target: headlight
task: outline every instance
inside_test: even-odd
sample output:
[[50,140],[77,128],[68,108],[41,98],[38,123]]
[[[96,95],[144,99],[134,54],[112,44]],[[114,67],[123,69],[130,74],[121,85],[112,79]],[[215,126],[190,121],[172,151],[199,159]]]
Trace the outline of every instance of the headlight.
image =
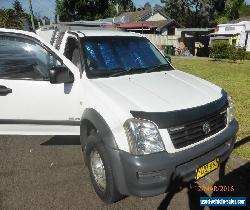
[[126,133],[129,145],[130,151],[132,154],[137,155],[141,155],[154,153],[162,151],[166,150],[165,149],[160,134],[156,125],[152,122],[145,120],[137,119],[133,118],[128,120],[124,123],[124,128]]
[[229,106],[227,110],[227,122],[229,123],[234,119],[233,112],[233,106],[232,97],[230,96],[228,96],[227,100],[228,98],[228,104]]

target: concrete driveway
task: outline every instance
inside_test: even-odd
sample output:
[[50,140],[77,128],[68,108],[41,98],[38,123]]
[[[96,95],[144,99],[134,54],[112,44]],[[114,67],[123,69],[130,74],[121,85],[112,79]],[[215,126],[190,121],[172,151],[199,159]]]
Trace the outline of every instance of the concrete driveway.
[[[196,209],[204,209],[199,206],[199,197],[211,195],[216,196],[248,196],[250,199],[250,162],[232,155],[226,167],[226,175],[222,181],[218,183],[218,171],[214,172],[203,179],[192,189],[183,189],[178,192],[165,194],[156,197],[144,198],[128,197],[123,200],[112,205],[108,205],[101,202],[94,192],[90,182],[87,169],[83,166],[83,158],[79,143],[79,137],[68,137],[58,136],[54,137],[28,136],[0,136],[0,209],[6,209],[10,210],[17,209],[32,209],[36,210],[45,209],[133,209],[170,209],[175,210]],[[235,192],[207,192],[207,190],[200,191],[200,187],[212,186],[214,185],[233,186]]]

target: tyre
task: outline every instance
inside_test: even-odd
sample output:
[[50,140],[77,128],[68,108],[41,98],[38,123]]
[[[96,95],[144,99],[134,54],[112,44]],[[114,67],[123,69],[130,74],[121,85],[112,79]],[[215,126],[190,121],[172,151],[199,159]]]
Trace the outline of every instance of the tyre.
[[123,195],[120,194],[117,189],[115,183],[109,157],[103,144],[98,138],[96,134],[92,134],[88,137],[87,141],[88,143],[86,147],[86,164],[87,164],[90,175],[91,181],[95,191],[97,194],[104,202],[109,203],[113,203],[123,198]]

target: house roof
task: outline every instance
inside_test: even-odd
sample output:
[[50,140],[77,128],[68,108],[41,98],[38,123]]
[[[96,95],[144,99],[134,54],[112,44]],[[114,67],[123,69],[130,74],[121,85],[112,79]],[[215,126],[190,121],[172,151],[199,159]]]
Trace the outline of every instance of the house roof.
[[170,20],[154,21],[150,21],[134,22],[124,23],[120,24],[108,25],[105,27],[112,28],[130,29],[155,29],[160,32],[161,32],[163,28],[168,26],[172,24],[176,24],[179,25],[175,20],[171,19]]
[[158,27],[156,26],[155,26],[147,22],[128,22],[130,23],[117,24],[115,27],[123,29],[128,29],[143,28],[154,29]]
[[215,28],[179,28],[176,30],[180,31],[185,32],[210,32],[215,30]]
[[140,21],[141,17],[143,17],[147,14],[148,14],[149,11],[147,10],[140,10],[142,11],[128,12],[124,13],[120,16],[127,16],[129,18],[129,22],[135,22]]
[[142,23],[146,23],[151,25],[157,27],[157,30],[160,31],[165,27],[166,27],[172,24],[175,24],[179,26],[179,24],[173,19],[167,19],[169,20],[154,21],[145,21]]
[[129,18],[129,22],[133,22],[144,21],[152,15],[152,13],[154,14],[159,13],[164,17],[167,19],[172,19],[160,10],[155,8],[152,12],[152,10],[144,10],[132,12],[127,12],[122,14],[121,16],[127,16]]

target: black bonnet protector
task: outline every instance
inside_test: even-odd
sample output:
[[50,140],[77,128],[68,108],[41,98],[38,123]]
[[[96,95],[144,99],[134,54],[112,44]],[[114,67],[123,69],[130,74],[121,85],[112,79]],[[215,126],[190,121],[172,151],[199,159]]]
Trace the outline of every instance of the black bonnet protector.
[[222,92],[222,97],[217,100],[207,104],[200,106],[192,108],[185,109],[167,112],[152,112],[134,111],[130,111],[133,117],[143,119],[149,120],[153,122],[157,125],[159,129],[163,129],[168,128],[170,127],[184,124],[201,119],[209,115],[219,111],[225,106],[228,104],[227,98],[227,94],[223,89]]

